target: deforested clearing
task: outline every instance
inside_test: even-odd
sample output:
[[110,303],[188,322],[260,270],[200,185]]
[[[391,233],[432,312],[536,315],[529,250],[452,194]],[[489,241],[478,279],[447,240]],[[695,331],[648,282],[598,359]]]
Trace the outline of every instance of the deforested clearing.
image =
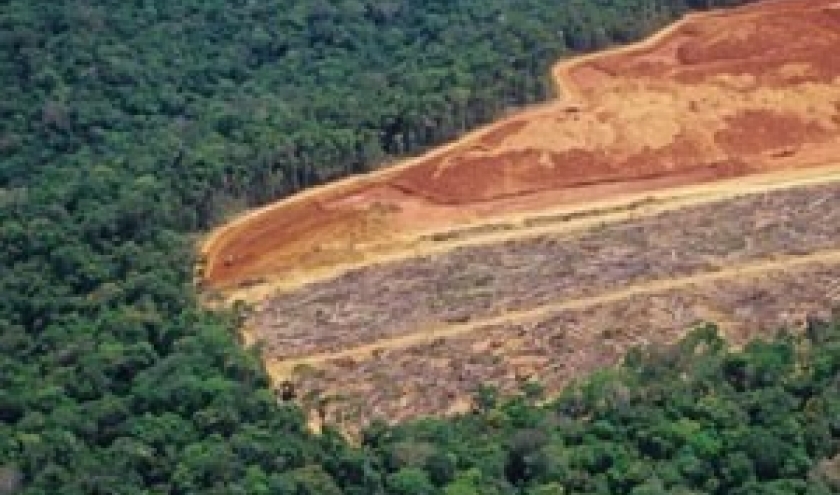
[[522,381],[538,380],[557,392],[570,380],[605,365],[613,365],[632,345],[673,342],[695,325],[715,321],[730,339],[741,343],[764,332],[769,337],[779,328],[798,324],[812,316],[826,316],[840,295],[840,229],[840,187],[840,183],[752,195],[554,235],[550,234],[452,250],[444,253],[367,267],[267,299],[257,306],[247,325],[253,338],[260,342],[270,371],[277,381],[291,380],[305,394],[316,393],[331,401],[335,421],[367,421],[378,416],[396,420],[427,414],[453,412],[451,404],[466,404],[478,384],[493,383],[510,392]]
[[203,286],[218,297],[255,303],[244,329],[250,342],[259,342],[274,379],[291,382],[300,396],[319,403],[321,419],[358,426],[378,416],[393,420],[464,411],[477,385],[490,382],[509,392],[528,380],[539,380],[553,391],[599,366],[612,365],[633,345],[672,342],[692,326],[714,320],[736,342],[824,313],[840,299],[840,287],[832,286],[840,273],[840,188],[837,171],[840,146],[840,7],[832,1],[767,1],[732,10],[691,15],[642,43],[558,63],[552,72],[560,95],[552,102],[520,112],[429,153],[386,170],[318,188],[246,215],[211,233],[204,246]]

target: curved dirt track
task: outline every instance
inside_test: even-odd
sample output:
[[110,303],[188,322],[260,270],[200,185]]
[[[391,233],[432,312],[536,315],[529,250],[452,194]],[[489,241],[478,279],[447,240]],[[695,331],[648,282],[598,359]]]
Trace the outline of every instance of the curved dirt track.
[[276,280],[306,282],[311,275],[318,277],[402,252],[437,233],[496,223],[500,217],[515,215],[523,217],[551,208],[782,169],[818,166],[840,156],[840,56],[840,8],[834,0],[781,0],[720,12],[691,15],[643,43],[559,63],[553,71],[563,99],[524,111],[397,167],[313,190],[244,216],[210,234],[203,247],[205,284],[235,299],[266,295],[254,287],[271,288]]

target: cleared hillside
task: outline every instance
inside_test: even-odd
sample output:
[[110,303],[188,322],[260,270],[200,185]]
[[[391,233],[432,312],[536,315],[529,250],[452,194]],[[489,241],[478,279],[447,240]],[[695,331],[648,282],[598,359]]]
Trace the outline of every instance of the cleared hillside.
[[840,40],[840,10],[833,2],[793,0],[763,3],[719,13],[692,15],[644,43],[558,64],[553,71],[561,96],[559,100],[518,114],[392,169],[317,189],[245,216],[211,234],[203,249],[205,284],[236,298],[236,287],[267,284],[299,274],[350,264],[376,253],[399,251],[416,236],[464,225],[487,222],[511,213],[539,211],[548,207],[794,167],[818,166],[836,157],[839,149],[840,105],[840,63],[834,52]]

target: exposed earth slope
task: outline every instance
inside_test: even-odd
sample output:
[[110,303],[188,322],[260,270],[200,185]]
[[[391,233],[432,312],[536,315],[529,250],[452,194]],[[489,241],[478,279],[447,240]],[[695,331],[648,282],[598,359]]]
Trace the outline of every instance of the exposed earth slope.
[[237,286],[266,283],[316,269],[369,260],[375,252],[399,251],[420,233],[482,222],[510,213],[536,211],[552,206],[784,168],[818,165],[840,155],[840,62],[840,5],[828,0],[793,0],[761,3],[730,11],[693,15],[641,44],[557,64],[553,72],[561,95],[557,101],[522,112],[397,167],[310,191],[234,221],[213,234],[204,246],[206,284],[233,293]]
[[508,392],[535,378],[554,391],[581,374],[614,362],[633,344],[674,341],[690,326],[713,319],[735,342],[827,311],[840,300],[840,57],[840,3],[816,0],[782,0],[727,11],[690,16],[643,43],[557,64],[553,73],[562,99],[527,110],[391,169],[316,189],[243,216],[210,234],[204,245],[204,285],[225,298],[257,302],[244,331],[249,342],[260,342],[275,381],[292,381],[299,397],[329,420],[354,424],[379,416],[397,420],[424,414],[464,411],[477,384],[490,381]]

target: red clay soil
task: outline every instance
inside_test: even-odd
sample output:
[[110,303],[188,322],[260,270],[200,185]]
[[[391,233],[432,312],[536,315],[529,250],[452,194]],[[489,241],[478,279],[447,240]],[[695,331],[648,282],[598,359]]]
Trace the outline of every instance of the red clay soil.
[[561,97],[553,102],[523,111],[418,158],[393,168],[311,191],[248,215],[214,232],[204,246],[206,285],[222,290],[352,259],[371,245],[421,231],[449,228],[468,222],[616,194],[732,177],[777,169],[820,165],[826,156],[840,156],[840,3],[836,0],[778,0],[720,12],[691,15],[643,43],[559,63],[553,71]]

